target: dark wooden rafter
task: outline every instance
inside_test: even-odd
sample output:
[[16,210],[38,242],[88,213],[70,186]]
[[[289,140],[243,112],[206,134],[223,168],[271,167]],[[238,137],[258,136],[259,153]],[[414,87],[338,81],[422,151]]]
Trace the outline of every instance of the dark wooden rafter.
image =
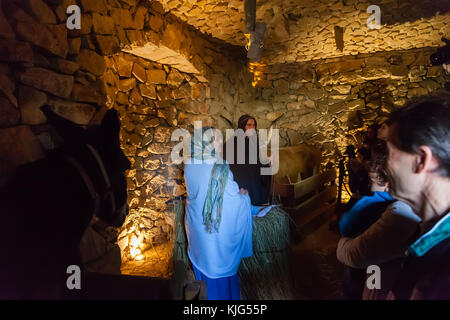
[[250,33],[255,31],[256,15],[256,0],[244,0],[245,21],[245,33]]

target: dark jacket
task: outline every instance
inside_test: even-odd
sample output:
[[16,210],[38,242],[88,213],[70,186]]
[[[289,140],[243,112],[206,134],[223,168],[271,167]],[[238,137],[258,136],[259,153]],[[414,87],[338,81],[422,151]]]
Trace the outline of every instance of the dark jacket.
[[344,237],[348,237],[353,238],[361,234],[380,218],[382,214],[392,202],[396,201],[386,192],[380,192],[376,191],[372,196],[366,196],[364,197],[354,205],[352,209],[345,213],[339,222],[339,228],[340,234]]
[[450,299],[450,213],[439,220],[429,231],[424,234],[410,246],[408,257],[405,262],[393,288],[389,294],[387,299],[405,300],[409,299],[414,300],[427,300]]
[[[248,190],[252,205],[260,205],[268,203],[269,201],[271,182],[271,175],[261,175],[261,168],[269,166],[261,163],[258,154],[256,156],[257,161],[254,165],[250,163],[250,142],[248,137],[245,138],[245,163],[241,164],[237,164],[237,152],[238,148],[236,135],[229,140],[234,139],[234,157],[233,161],[227,158],[226,147],[231,141],[227,141],[224,145],[224,152],[223,150],[224,159],[228,161],[231,170],[233,174],[234,179],[240,187]],[[257,144],[257,150],[259,150],[259,141]]]
[[[364,275],[364,280],[359,282],[363,289],[362,299],[367,300],[378,300],[385,299],[398,276],[405,257],[405,252],[413,241],[419,236],[418,227],[421,220],[413,211],[409,206],[404,203],[397,201],[390,205],[377,221],[360,235],[354,238],[341,238],[338,244],[337,251],[337,256],[338,260],[348,266],[361,270]],[[381,288],[370,288],[366,285],[367,269],[370,265],[375,265],[379,266],[381,271]]]

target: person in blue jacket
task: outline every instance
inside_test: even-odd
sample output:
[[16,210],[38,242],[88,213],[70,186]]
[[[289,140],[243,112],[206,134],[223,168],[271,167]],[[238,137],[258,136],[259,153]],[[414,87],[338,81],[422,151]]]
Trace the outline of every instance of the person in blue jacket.
[[[348,212],[344,214],[339,222],[339,231],[342,237],[354,238],[360,235],[379,219],[391,203],[395,201],[389,194],[389,184],[385,166],[387,155],[386,142],[382,142],[373,147],[368,169],[370,180],[370,190],[374,194],[370,196],[365,196],[358,201]],[[345,266],[344,271],[343,289],[344,299],[353,300],[358,300],[362,299],[366,274],[365,270],[357,269]]]
[[373,149],[373,154],[369,165],[370,189],[373,195],[364,197],[360,200],[346,213],[343,216],[339,222],[339,230],[341,235],[345,237],[349,237],[353,238],[359,235],[379,219],[381,215],[391,203],[395,201],[390,195],[388,191],[389,189],[388,177],[385,169],[385,163],[387,155],[386,143],[382,143]]

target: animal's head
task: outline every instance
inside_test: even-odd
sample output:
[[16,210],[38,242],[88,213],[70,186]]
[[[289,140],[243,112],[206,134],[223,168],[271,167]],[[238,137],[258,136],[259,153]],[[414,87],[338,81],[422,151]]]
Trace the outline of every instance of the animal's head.
[[102,161],[111,184],[110,192],[104,193],[97,216],[110,225],[115,227],[119,227],[123,224],[128,213],[126,180],[125,171],[130,169],[130,162],[121,150],[119,134],[120,130],[120,122],[117,111],[113,109],[107,111],[100,125],[96,126],[92,126],[86,129],[79,125],[58,115],[48,106],[42,106],[42,110],[46,116],[48,121],[55,129],[64,141],[62,148],[71,153],[87,145],[91,145],[98,153]]

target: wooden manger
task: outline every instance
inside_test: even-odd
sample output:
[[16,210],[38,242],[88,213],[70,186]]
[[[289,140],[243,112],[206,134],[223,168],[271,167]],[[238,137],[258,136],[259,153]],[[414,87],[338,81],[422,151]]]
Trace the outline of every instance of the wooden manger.
[[336,197],[337,193],[336,176],[336,169],[330,169],[323,172],[319,172],[321,161],[321,152],[315,148],[305,144],[280,148],[279,153],[279,170],[272,180],[272,194],[274,199],[281,202],[283,210],[289,213],[295,223],[296,229],[294,240],[299,240],[312,232],[322,225],[335,211],[337,207]]
[[319,173],[300,181],[292,183],[280,183],[274,182],[273,187],[273,193],[281,199],[283,209],[291,215],[296,227],[296,241],[300,240],[321,226],[334,213],[337,207],[336,195],[337,197],[336,171],[332,169]]

